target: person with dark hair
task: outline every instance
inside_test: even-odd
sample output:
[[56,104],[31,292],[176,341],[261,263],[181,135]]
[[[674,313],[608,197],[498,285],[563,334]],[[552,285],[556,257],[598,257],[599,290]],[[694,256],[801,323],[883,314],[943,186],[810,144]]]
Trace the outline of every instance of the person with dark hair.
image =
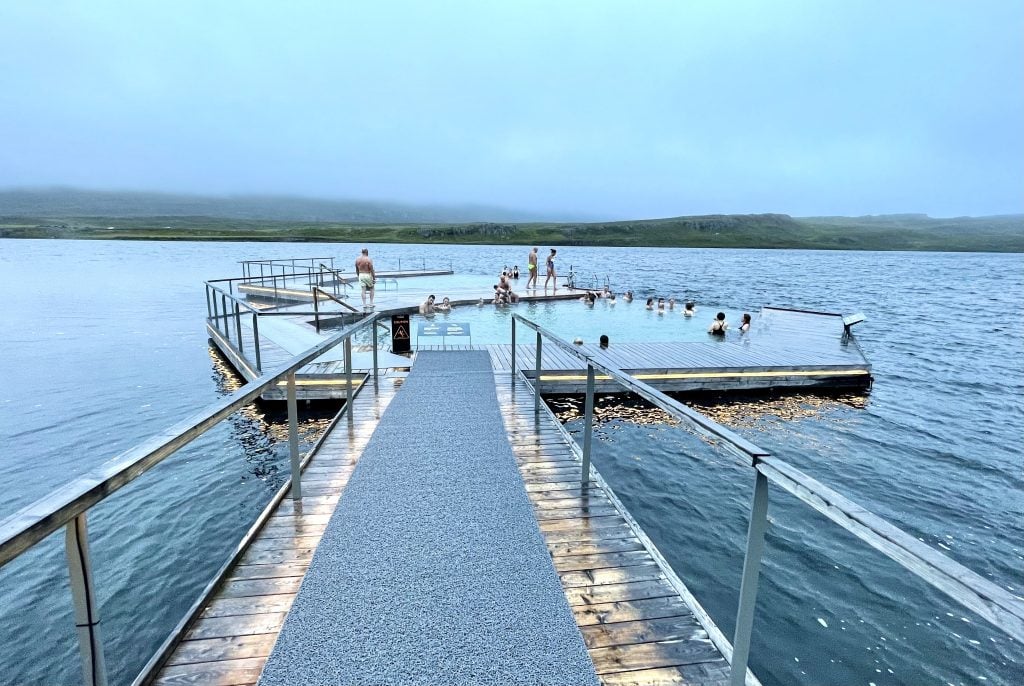
[[432,294],[427,297],[427,299],[420,305],[419,310],[420,314],[424,316],[433,316],[435,312],[435,296]]
[[686,302],[683,311],[683,315],[687,317],[692,317],[695,313],[695,302],[691,300]]
[[606,335],[601,335],[599,339],[599,345],[600,349],[605,350],[609,349],[609,337]]
[[708,329],[708,333],[712,335],[724,337],[728,326],[725,313],[723,312],[719,312]]
[[624,295],[624,300],[627,302],[632,302],[634,295],[633,297],[633,293],[631,290],[627,290]]
[[751,326],[751,315],[748,313],[744,313],[742,316],[742,323],[739,329],[740,333],[747,333]]
[[554,289],[557,290],[557,276],[555,266],[556,249],[552,248],[546,262],[547,274],[545,282],[545,291],[547,288],[549,281],[554,280]]
[[512,272],[512,278],[516,279],[520,278],[520,273],[518,265],[514,265]]
[[653,297],[649,297],[646,302],[646,309],[649,310],[653,310],[654,308],[654,301]]

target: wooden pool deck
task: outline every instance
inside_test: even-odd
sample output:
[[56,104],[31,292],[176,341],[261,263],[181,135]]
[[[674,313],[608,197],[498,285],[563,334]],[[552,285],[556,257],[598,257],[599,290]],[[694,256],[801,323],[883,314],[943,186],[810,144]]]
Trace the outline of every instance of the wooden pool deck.
[[[624,370],[653,387],[665,392],[742,391],[777,388],[817,388],[868,389],[872,382],[871,367],[853,336],[845,336],[842,315],[765,307],[756,316],[749,334],[730,333],[728,339],[693,342],[623,342],[615,339],[605,351],[590,341],[580,347],[601,362]],[[307,322],[281,316],[267,319],[260,325],[260,348],[264,368],[285,362],[290,356],[322,339]],[[541,393],[579,394],[585,391],[584,362],[553,345],[542,347]],[[299,399],[343,399],[347,386],[339,350],[297,372]],[[245,320],[229,337],[208,323],[207,332],[218,349],[248,381],[258,377],[252,357],[254,348],[252,331]],[[536,362],[534,336],[521,333],[515,349],[515,366],[532,380]],[[512,370],[512,345],[508,344],[446,345],[445,349],[487,349],[497,370]],[[370,346],[355,346],[352,369],[361,376],[372,368]],[[409,368],[415,360],[379,351],[379,363],[384,367]],[[599,375],[596,380],[597,392],[610,393],[624,392],[620,385]],[[283,385],[264,394],[264,400],[283,400]],[[436,345],[418,345],[417,350],[442,349]]]
[[[589,487],[581,490],[578,454],[551,412],[534,413],[532,386],[494,364],[496,389],[506,431],[533,509],[567,599],[602,684],[715,685],[728,683],[729,667],[718,646],[725,640],[595,469]],[[377,389],[371,381],[361,387],[353,402],[352,413],[335,423],[304,471],[302,505],[284,498],[149,684],[164,686],[248,686],[256,684],[327,523],[377,423],[401,384],[402,375],[383,376]]]

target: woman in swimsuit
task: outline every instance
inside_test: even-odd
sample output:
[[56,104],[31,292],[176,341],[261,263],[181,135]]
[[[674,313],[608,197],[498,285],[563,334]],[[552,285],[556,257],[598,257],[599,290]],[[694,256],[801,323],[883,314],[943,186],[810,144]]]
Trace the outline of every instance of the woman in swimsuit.
[[549,282],[553,279],[555,280],[554,287],[557,290],[557,278],[554,261],[556,253],[556,249],[552,249],[546,263],[547,271],[547,276],[545,282],[545,290],[547,287]]

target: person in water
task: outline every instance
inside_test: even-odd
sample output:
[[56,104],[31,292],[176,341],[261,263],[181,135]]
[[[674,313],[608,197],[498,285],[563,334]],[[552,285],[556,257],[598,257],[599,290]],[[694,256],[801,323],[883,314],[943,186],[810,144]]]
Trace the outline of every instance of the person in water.
[[653,310],[654,308],[654,301],[653,297],[649,297],[646,302],[646,309],[649,310]]
[[616,297],[614,293],[613,293],[608,296],[608,304],[611,305],[615,305],[616,301]]
[[514,265],[512,272],[512,278],[516,279],[520,278],[520,273],[518,265]]
[[450,312],[453,308],[450,301],[450,297],[444,297],[441,304],[435,305],[435,309],[438,311]]
[[538,248],[535,246],[529,254],[527,267],[529,275],[526,284],[527,289],[531,287],[536,288],[538,276]]
[[728,326],[725,313],[720,311],[716,316],[715,320],[713,320],[708,330],[708,334],[724,337]]
[[508,301],[512,303],[516,303],[519,301],[519,297],[512,289],[511,284],[507,277],[501,276],[499,280],[499,288],[505,291]]
[[632,302],[633,298],[633,293],[631,290],[627,290],[624,295],[623,298],[625,302]]
[[609,337],[606,335],[601,335],[599,339],[599,345],[600,349],[605,350],[609,349]]
[[556,249],[552,248],[546,262],[547,275],[545,282],[545,290],[546,290],[549,282],[554,280],[554,290],[557,290],[557,276],[555,264]]
[[657,306],[658,313],[662,315],[665,313],[665,302],[664,298],[659,298]]
[[692,317],[695,313],[695,301],[687,301],[684,306],[683,315],[687,317]]
[[668,310],[672,311],[674,308],[676,302],[675,298],[670,298],[668,302]]
[[739,328],[740,333],[746,333],[750,330],[751,324],[751,315],[748,313],[744,313],[742,316],[742,323]]
[[432,294],[427,297],[427,299],[420,305],[419,310],[420,314],[426,316],[433,316],[435,312],[435,296]]

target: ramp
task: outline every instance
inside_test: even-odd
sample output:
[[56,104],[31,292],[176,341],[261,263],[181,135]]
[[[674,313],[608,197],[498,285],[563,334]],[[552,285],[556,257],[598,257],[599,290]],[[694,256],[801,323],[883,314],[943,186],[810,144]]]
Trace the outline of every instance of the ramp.
[[536,520],[503,425],[489,355],[485,351],[423,352],[375,431],[330,521],[259,682],[263,686],[294,684],[541,684],[583,686],[599,683]]

